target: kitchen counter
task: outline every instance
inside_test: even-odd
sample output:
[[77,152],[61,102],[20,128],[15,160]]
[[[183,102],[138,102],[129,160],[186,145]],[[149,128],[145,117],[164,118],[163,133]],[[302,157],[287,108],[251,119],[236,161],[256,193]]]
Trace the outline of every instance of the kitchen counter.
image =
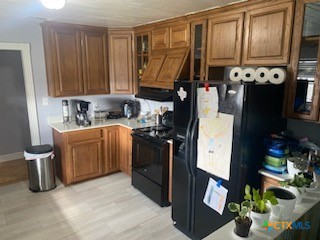
[[92,120],[91,126],[83,127],[78,126],[74,121],[70,123],[54,122],[49,122],[49,126],[50,126],[54,129],[60,133],[70,132],[74,131],[91,129],[105,127],[109,126],[120,125],[131,129],[147,127],[156,125],[154,121],[150,120],[149,119],[147,123],[140,123],[135,119],[120,118],[118,119],[110,119],[103,121],[96,121]]
[[[283,237],[282,233],[286,235],[286,239],[295,239],[291,237],[290,231],[294,232],[294,230],[287,229],[286,231],[282,229],[276,230],[272,228],[270,231],[263,229],[259,230],[251,228],[250,230],[252,233],[252,237],[248,238],[242,238],[236,235],[233,231],[235,227],[234,219],[205,238],[205,240],[214,240],[218,239],[231,240],[243,239],[258,240],[268,240],[277,239],[277,237]],[[314,190],[315,191],[304,193],[302,201],[300,204],[296,204],[296,205],[292,218],[287,222],[300,220],[298,221],[309,221],[311,222],[311,226],[310,231],[314,233],[315,232],[317,233],[319,229],[318,221],[311,221],[310,217],[313,218],[318,214],[320,206],[320,188],[318,185],[318,189]],[[309,217],[307,219],[299,219],[304,215]],[[278,221],[271,218],[269,222],[276,222]],[[224,211],[229,211],[226,205]],[[308,230],[295,230],[301,232]],[[304,238],[307,239],[316,239],[314,238]],[[318,220],[318,215],[316,217]]]

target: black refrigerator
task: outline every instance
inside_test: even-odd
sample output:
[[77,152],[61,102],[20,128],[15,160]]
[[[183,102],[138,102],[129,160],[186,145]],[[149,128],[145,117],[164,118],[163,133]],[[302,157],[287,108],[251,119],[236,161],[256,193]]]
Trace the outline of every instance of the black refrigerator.
[[234,115],[233,134],[230,173],[229,181],[224,180],[222,184],[228,191],[226,203],[222,216],[202,202],[205,194],[209,178],[219,181],[218,177],[197,168],[197,145],[199,120],[197,110],[197,89],[205,87],[205,82],[175,81],[174,86],[174,132],[173,147],[174,151],[172,185],[172,217],[175,227],[193,239],[202,239],[233,219],[234,215],[227,209],[227,204],[232,201],[239,202],[243,200],[244,192],[244,186],[248,184],[259,189],[262,180],[258,173],[265,155],[264,138],[272,133],[277,133],[286,129],[286,121],[282,116],[282,105],[284,93],[284,84],[281,85],[225,82],[208,82],[210,87],[216,87],[218,94],[218,112]]

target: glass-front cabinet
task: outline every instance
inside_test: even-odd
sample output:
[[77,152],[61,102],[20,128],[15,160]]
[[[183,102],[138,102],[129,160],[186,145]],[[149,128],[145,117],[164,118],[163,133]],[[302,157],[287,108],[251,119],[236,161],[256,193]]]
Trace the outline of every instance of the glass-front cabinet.
[[190,80],[204,80],[205,78],[205,55],[206,49],[205,51],[206,43],[206,36],[207,20],[200,20],[191,23],[191,50],[190,55],[191,59],[190,64]]
[[138,81],[140,82],[142,75],[146,68],[149,60],[149,58],[150,50],[149,52],[150,46],[150,33],[146,32],[148,33],[140,33],[136,34],[136,72]]
[[319,84],[320,78],[320,16],[320,0],[305,0],[303,1],[297,1],[295,25],[293,36],[291,59],[291,64],[288,70],[291,77],[288,92],[287,117],[290,117],[314,121],[319,121],[319,111],[320,103],[319,98],[320,88]]

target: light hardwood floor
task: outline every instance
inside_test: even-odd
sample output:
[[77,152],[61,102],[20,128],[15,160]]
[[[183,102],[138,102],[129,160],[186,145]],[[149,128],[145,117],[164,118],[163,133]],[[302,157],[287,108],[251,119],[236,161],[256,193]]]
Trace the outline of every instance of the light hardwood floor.
[[59,183],[56,189],[47,192],[35,193],[28,190],[28,181],[22,182],[0,187],[0,240],[5,239],[56,240],[60,239],[71,240],[82,239],[86,240],[101,239],[143,239],[147,240],[152,239],[178,240],[189,239],[172,225],[171,214],[171,207],[161,208],[144,195],[131,186],[131,178],[123,173],[118,173],[66,187]]
[[19,159],[0,163],[0,186],[2,186],[23,181],[28,180],[28,174],[27,161],[23,158],[24,159]]

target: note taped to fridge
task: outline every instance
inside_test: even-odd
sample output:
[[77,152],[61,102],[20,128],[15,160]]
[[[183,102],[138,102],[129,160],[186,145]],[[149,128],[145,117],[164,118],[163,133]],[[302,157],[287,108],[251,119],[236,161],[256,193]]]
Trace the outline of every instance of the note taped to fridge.
[[217,186],[217,182],[211,178],[209,178],[209,180],[205,195],[203,201],[206,205],[218,212],[221,216],[222,215],[225,205],[227,197],[228,190],[221,185],[219,186]]
[[234,116],[229,114],[219,113],[218,117],[212,118],[200,118],[199,121],[198,149],[198,156],[197,167],[209,173],[229,181],[230,175],[230,169],[232,148],[233,132],[233,128]]
[[197,97],[198,113],[198,117],[201,118],[212,118],[217,116],[218,108],[218,95],[217,88],[215,87],[209,87],[207,92],[206,88],[199,88],[197,89],[197,93],[198,99]]

